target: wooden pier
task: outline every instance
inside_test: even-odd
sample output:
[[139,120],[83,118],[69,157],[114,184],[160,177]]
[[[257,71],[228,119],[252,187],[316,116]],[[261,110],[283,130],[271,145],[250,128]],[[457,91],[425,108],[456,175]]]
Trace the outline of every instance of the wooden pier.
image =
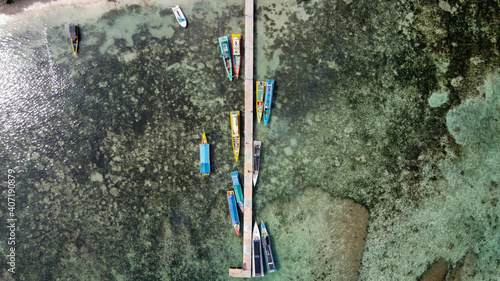
[[244,63],[245,67],[245,104],[244,127],[244,204],[243,227],[243,259],[242,268],[229,268],[229,277],[251,278],[252,268],[252,217],[252,208],[253,202],[252,198],[253,192],[252,176],[253,168],[253,86],[253,57],[254,11],[254,0],[245,0],[245,14],[244,53],[245,59]]

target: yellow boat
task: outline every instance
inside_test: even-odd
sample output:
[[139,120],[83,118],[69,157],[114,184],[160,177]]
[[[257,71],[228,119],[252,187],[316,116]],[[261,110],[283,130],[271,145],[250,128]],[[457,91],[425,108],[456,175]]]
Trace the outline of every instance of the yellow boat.
[[240,112],[238,111],[231,111],[230,114],[231,126],[232,140],[233,150],[236,161],[237,162],[238,161],[240,146],[240,134],[239,130],[240,120]]
[[265,81],[257,81],[256,84],[256,102],[257,116],[257,120],[259,124],[260,122],[262,117],[264,101],[264,95],[265,91],[266,83]]
[[69,30],[71,43],[72,49],[75,55],[78,51],[79,36],[78,31],[78,24],[76,23],[70,23],[69,26]]

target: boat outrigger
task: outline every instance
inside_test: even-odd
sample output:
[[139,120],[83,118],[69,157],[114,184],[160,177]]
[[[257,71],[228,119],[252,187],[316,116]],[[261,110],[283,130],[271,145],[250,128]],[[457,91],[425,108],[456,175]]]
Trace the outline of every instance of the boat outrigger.
[[205,133],[203,133],[201,145],[200,143],[200,170],[202,175],[207,177],[210,173],[210,146],[207,141],[207,139]]
[[274,80],[268,80],[270,79],[266,80],[265,102],[264,105],[264,119],[265,125],[267,128],[267,123],[268,123],[271,112],[272,95],[273,93]]
[[240,232],[240,225],[237,207],[236,208],[236,203],[235,198],[234,191],[227,191],[227,198],[231,215],[232,220],[232,224],[238,236],[239,236]]
[[172,7],[172,9],[177,21],[180,25],[182,27],[187,27],[187,21],[182,11],[178,5]]
[[253,144],[253,173],[252,178],[253,182],[253,186],[257,185],[256,184],[259,172],[260,160],[260,155],[261,141],[254,141]]
[[239,77],[240,68],[241,62],[241,34],[232,34],[231,38],[232,40],[232,49],[233,61],[234,73],[237,80]]
[[232,142],[233,148],[233,152],[237,163],[238,160],[240,147],[240,135],[239,131],[240,119],[240,112],[238,111],[231,111],[230,115],[231,125]]
[[244,198],[242,192],[241,185],[239,179],[238,172],[236,171],[231,173],[232,180],[235,193],[236,197],[236,200],[241,211],[244,212]]
[[218,38],[221,51],[224,63],[225,69],[229,78],[230,81],[232,81],[232,68],[231,57],[229,47],[229,43],[228,38],[227,36],[223,36]]
[[252,248],[252,277],[260,277],[264,276],[263,264],[262,255],[262,249],[260,233],[257,222],[256,221],[253,230],[253,234],[252,241],[253,239]]
[[70,23],[69,26],[69,32],[71,41],[72,49],[74,54],[77,54],[78,50],[79,40],[78,28],[78,24],[76,23]]
[[263,221],[261,221],[261,230],[262,234],[261,237],[262,243],[264,250],[264,254],[266,261],[268,273],[275,272],[276,268],[271,248],[271,243],[269,235]]
[[264,104],[264,96],[266,84],[266,82],[262,81],[257,81],[256,84],[256,100],[257,120],[259,124],[261,122]]

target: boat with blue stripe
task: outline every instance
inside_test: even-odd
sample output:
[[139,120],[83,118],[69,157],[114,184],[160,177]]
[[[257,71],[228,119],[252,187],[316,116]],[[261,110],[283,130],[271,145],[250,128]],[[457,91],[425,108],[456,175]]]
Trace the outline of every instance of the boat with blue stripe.
[[200,170],[202,175],[207,177],[210,173],[210,146],[207,141],[207,139],[205,133],[203,133],[202,140],[202,141],[200,145]]
[[264,105],[264,119],[265,127],[267,127],[267,126],[271,112],[271,107],[273,91],[274,84],[274,80],[268,80],[270,79],[266,80],[265,102]]
[[219,43],[226,72],[228,76],[230,81],[232,81],[232,68],[231,55],[229,45],[229,41],[227,36],[223,36],[218,38]]
[[241,211],[244,212],[244,197],[243,197],[241,185],[239,180],[239,176],[237,171],[231,173],[232,180],[234,189],[235,190],[236,200]]
[[227,191],[227,198],[231,215],[232,223],[233,226],[238,236],[239,236],[240,232],[240,224],[237,207],[236,204],[234,191]]
[[276,268],[271,248],[271,243],[269,235],[263,221],[261,221],[261,230],[262,234],[261,237],[262,243],[264,250],[264,254],[266,262],[268,273],[276,272]]

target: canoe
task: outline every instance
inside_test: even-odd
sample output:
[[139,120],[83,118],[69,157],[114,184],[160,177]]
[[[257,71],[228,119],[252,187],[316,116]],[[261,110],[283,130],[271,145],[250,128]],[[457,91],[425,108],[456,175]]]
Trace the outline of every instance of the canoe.
[[227,191],[227,198],[231,215],[232,223],[233,226],[238,236],[239,236],[240,232],[240,225],[238,213],[235,198],[234,191]]
[[226,71],[230,81],[232,81],[232,68],[231,57],[230,53],[228,37],[227,36],[223,36],[218,38],[224,64]]
[[235,189],[236,200],[241,211],[244,212],[244,197],[243,197],[241,185],[239,179],[238,172],[236,171],[237,172],[232,172],[231,174],[233,185],[234,191]]
[[76,23],[70,23],[69,26],[69,31],[72,49],[75,55],[78,51],[79,38],[78,29],[78,24]]
[[252,178],[253,182],[253,186],[257,185],[256,184],[259,172],[260,160],[260,155],[261,141],[254,141],[253,144],[253,173]]
[[233,152],[237,163],[238,160],[240,147],[240,135],[239,131],[240,119],[240,112],[238,111],[231,111],[230,115],[231,125],[232,142],[233,148]]
[[266,228],[262,220],[261,223],[261,230],[262,234],[261,237],[262,243],[264,250],[264,254],[267,266],[268,273],[271,273],[276,271],[276,267],[274,261],[273,255],[272,254],[270,238]]
[[239,78],[240,67],[241,63],[241,34],[232,34],[231,39],[232,37],[232,47],[233,63],[234,73],[237,79]]
[[264,107],[264,117],[265,127],[267,127],[267,123],[268,123],[271,112],[272,95],[273,93],[274,80],[269,80],[269,78],[266,82],[265,100]]
[[253,239],[252,248],[252,277],[260,277],[264,276],[263,264],[262,255],[262,248],[260,234],[257,223],[256,221],[253,230],[252,241]]
[[177,5],[173,7],[172,8],[172,9],[177,21],[180,25],[180,26],[185,28],[187,25],[187,21],[182,11],[178,5]]
[[207,141],[207,139],[205,133],[203,133],[202,140],[202,141],[200,145],[200,170],[202,175],[207,177],[210,173],[210,146]]
[[265,91],[266,83],[265,81],[257,81],[256,84],[256,103],[257,115],[257,119],[258,123],[260,123],[262,118],[263,109],[264,101],[264,95]]

